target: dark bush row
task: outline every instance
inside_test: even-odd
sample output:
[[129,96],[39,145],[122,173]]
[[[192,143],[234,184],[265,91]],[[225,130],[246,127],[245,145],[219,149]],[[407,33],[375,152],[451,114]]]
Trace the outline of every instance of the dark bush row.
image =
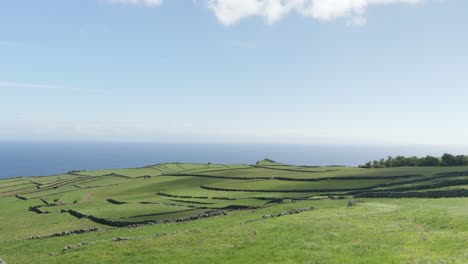
[[[233,168],[228,168],[212,170],[197,171],[197,173],[206,173],[219,172],[232,171],[245,170],[252,169],[253,166],[248,166],[250,167]],[[162,173],[167,175],[170,173]],[[187,171],[185,172],[187,173],[191,170]]]
[[239,205],[229,205],[225,207],[222,209],[227,210],[241,210],[254,209],[258,209],[263,207],[261,206],[259,207],[255,206]]
[[209,209],[205,207],[194,206],[196,205],[191,205],[187,204],[183,205],[176,203],[157,202],[151,202],[143,201],[141,202],[137,202],[140,204],[151,204],[164,205],[175,206],[184,207],[200,209]]
[[235,192],[256,192],[277,193],[299,193],[320,192],[336,192],[347,191],[366,190],[374,188],[376,187],[374,186],[368,187],[368,188],[346,189],[318,189],[290,190],[259,190],[237,189],[231,189],[215,187],[205,186],[200,186],[200,188],[208,190],[218,191]]
[[468,171],[457,171],[455,172],[449,172],[436,174],[436,176],[441,177],[449,177],[464,176],[468,176]]
[[265,176],[261,177],[257,176],[253,177],[244,177],[226,176],[212,175],[198,174],[180,173],[175,174],[164,174],[164,176],[179,176],[196,177],[209,178],[224,179],[247,180],[271,180],[292,181],[296,181],[307,182],[311,181],[313,182],[317,181],[338,180],[350,180],[383,179],[394,179],[418,177],[424,177],[420,174],[393,175],[387,176],[341,176],[331,177],[309,178],[293,178],[273,176]]
[[31,211],[35,212],[39,214],[47,214],[52,212],[50,212],[42,209],[45,207],[50,207],[66,205],[74,204],[78,203],[76,199],[73,203],[58,203],[58,199],[54,199],[54,202],[49,204],[45,199],[41,198],[41,201],[46,202],[47,202],[47,204],[43,204],[29,207],[29,211]]
[[[11,185],[1,186],[0,185],[0,189],[7,188],[16,187],[26,185],[30,185],[32,183],[36,185],[38,185],[38,184],[32,181],[30,182],[26,182],[18,184]],[[29,186],[28,188],[30,188]]]
[[220,197],[211,197],[211,198],[207,196],[197,196],[179,195],[173,195],[161,192],[158,192],[157,195],[174,198],[191,199],[209,199],[226,200],[237,200],[236,198]]
[[237,192],[257,192],[280,193],[301,193],[318,192],[322,193],[341,192],[356,192],[360,191],[371,190],[375,188],[384,187],[403,184],[412,182],[414,181],[406,181],[404,182],[388,183],[375,185],[366,187],[358,188],[353,188],[331,189],[315,189],[293,190],[263,190],[235,189],[231,189],[215,187],[207,186],[200,186],[200,188],[208,190],[218,191]]
[[458,180],[451,180],[443,181],[438,183],[423,185],[421,185],[409,187],[395,188],[387,190],[385,191],[407,191],[420,190],[447,187],[453,186],[468,185],[468,179],[460,179]]
[[228,176],[210,175],[204,174],[184,173],[165,173],[161,175],[164,176],[175,176],[194,177],[210,178],[221,179],[226,179],[245,180],[250,180],[263,179],[267,179],[269,178],[261,177],[240,177]]
[[77,183],[84,180],[87,180],[87,178],[81,177],[77,177],[79,178],[65,179],[61,179],[50,184],[46,185],[46,184],[38,188],[39,190],[31,192],[30,193],[40,192],[46,190],[56,189],[60,187],[62,187],[68,184]]
[[372,192],[357,194],[353,197],[360,198],[358,197],[367,198],[438,198],[461,197],[468,197],[468,190],[462,189],[456,189],[458,190],[438,191],[416,192]]
[[185,199],[189,198],[198,199],[209,199],[209,197],[205,196],[192,196],[178,195],[174,195],[161,192],[158,192],[157,195],[168,197],[175,198],[181,198]]
[[[31,186],[27,186],[29,187],[25,187],[17,189],[5,191],[1,191],[0,193],[4,194],[6,193],[10,194],[11,193],[16,193],[21,191],[28,190],[35,187]],[[9,187],[8,185],[7,187]],[[37,186],[36,187],[37,189]]]
[[[266,166],[260,166],[258,165],[254,167],[265,169],[275,170],[284,171],[296,172],[307,173],[318,173],[327,172],[338,171],[337,169],[329,170],[315,171],[311,171],[300,169],[281,168],[275,168],[275,167],[270,165]],[[319,168],[317,167],[307,167],[310,168]]]
[[[249,197],[250,199],[254,199],[264,201],[274,201],[279,199],[281,198],[273,197]],[[284,199],[293,199],[291,198],[285,197]]]
[[70,170],[72,171],[68,171],[67,174],[76,174],[87,171],[85,170]]
[[211,199],[224,200],[238,200],[236,198],[222,197],[211,197]]
[[111,198],[109,198],[105,200],[107,201],[107,202],[118,205],[125,204],[128,202],[119,201]]
[[[458,176],[464,176],[468,175],[468,172],[454,172],[450,173],[442,173],[434,175],[434,176],[411,180],[405,181],[388,183],[376,185],[372,186],[368,188],[354,189],[356,190],[345,193],[348,195],[353,195],[361,193],[364,190],[369,190],[377,188],[394,186],[396,185],[400,185],[416,183],[425,182],[433,180],[448,178],[450,178]],[[422,188],[417,186],[411,186],[413,187],[408,187],[396,188],[389,190],[385,190],[388,191],[394,191],[401,190],[405,188],[408,188],[404,190],[414,190],[429,189],[426,187]],[[379,190],[376,190],[372,192],[376,192]],[[430,185],[424,185],[427,186],[432,186]],[[447,185],[450,186],[452,185]],[[440,186],[443,187],[445,186]]]
[[140,179],[142,178],[145,179],[149,179],[153,177],[150,175],[142,175],[144,176],[139,176],[134,178]]
[[185,203],[196,204],[207,205],[211,205],[215,203],[206,202],[202,202],[194,201],[186,200],[170,199],[171,201]]
[[29,199],[23,196],[21,196],[17,194],[16,193],[15,197],[21,200],[27,200]]
[[29,206],[29,211],[35,212],[39,214],[48,214],[52,212],[46,211],[41,209],[42,206],[31,206],[30,208]]
[[111,176],[123,178],[129,179],[133,179],[134,178],[125,175],[114,173],[108,173],[110,174],[101,175],[104,176]]

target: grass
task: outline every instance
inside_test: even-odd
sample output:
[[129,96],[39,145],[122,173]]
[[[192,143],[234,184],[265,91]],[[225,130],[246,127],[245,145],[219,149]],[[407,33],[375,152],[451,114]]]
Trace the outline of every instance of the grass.
[[211,187],[223,188],[227,190],[254,190],[274,191],[283,190],[287,191],[292,190],[328,190],[332,189],[341,190],[350,190],[370,187],[381,184],[392,183],[397,180],[370,179],[368,180],[327,180],[307,182],[274,180],[260,180],[238,181],[225,181],[208,186]]
[[[259,263],[465,263],[468,258],[468,197],[431,199],[421,198],[403,199],[361,198],[355,207],[346,207],[354,193],[402,188],[413,188],[417,191],[467,189],[467,184],[430,188],[431,184],[457,180],[467,180],[468,176],[440,177],[440,173],[468,171],[467,167],[363,169],[346,167],[315,167],[293,166],[264,161],[254,165],[195,164],[169,163],[154,165],[142,168],[75,172],[71,174],[0,180],[0,257],[9,263]],[[88,219],[74,217],[62,210],[72,210],[102,219],[127,223],[188,218],[215,210],[224,210],[225,214],[192,221],[150,225],[131,228],[117,228]],[[71,236],[32,240],[28,240],[29,236],[45,235],[99,226],[101,231]],[[292,209],[312,207],[316,210],[265,219],[264,215],[282,213]],[[39,214],[28,209],[33,206],[40,206],[49,214]],[[109,203],[109,197],[124,204]],[[203,189],[202,185],[220,189]],[[220,176],[213,179],[202,175]],[[70,250],[61,250],[67,246],[73,246]],[[249,180],[249,176],[263,179]],[[346,199],[334,199],[341,195]],[[299,179],[315,181],[292,181]]]

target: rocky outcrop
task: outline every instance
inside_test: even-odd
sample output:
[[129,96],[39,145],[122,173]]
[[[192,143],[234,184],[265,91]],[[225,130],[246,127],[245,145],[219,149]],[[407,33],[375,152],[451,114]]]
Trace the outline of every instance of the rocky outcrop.
[[115,242],[129,240],[129,238],[121,237],[115,237],[117,238],[112,238],[111,241]]
[[75,245],[72,245],[66,246],[61,250],[64,251],[76,249],[82,246],[87,245],[92,243],[88,242],[82,242],[80,243],[79,243]]
[[273,214],[264,215],[263,218],[271,218],[283,216],[287,215],[298,214],[303,212],[315,210],[316,209],[312,207],[310,208],[300,208],[288,210],[289,211]]
[[346,198],[343,196],[333,196],[331,195],[327,197],[332,200],[333,200],[337,199],[342,200]]

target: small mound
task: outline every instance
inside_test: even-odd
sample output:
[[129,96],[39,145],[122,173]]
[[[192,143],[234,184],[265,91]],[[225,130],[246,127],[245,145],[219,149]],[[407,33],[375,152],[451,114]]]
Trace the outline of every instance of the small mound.
[[264,159],[256,162],[257,167],[258,166],[268,166],[281,165],[285,165],[281,163],[279,163],[271,159],[266,158]]

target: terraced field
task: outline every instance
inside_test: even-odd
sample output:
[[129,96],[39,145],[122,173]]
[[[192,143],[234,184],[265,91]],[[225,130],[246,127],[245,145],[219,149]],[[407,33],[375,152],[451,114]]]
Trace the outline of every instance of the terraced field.
[[[89,171],[74,171],[59,175],[8,179],[0,180],[0,257],[9,263],[110,263],[115,261],[147,263],[172,262],[206,263],[211,262],[253,263],[260,262],[363,263],[466,263],[468,252],[468,197],[468,167],[413,167],[378,169],[366,169],[346,167],[318,167],[292,166],[261,160],[255,165],[196,164],[169,163],[132,169]],[[390,239],[386,245],[378,244],[383,233]],[[355,206],[348,207],[348,201],[356,199]],[[403,247],[398,243],[402,239],[409,242]]]

